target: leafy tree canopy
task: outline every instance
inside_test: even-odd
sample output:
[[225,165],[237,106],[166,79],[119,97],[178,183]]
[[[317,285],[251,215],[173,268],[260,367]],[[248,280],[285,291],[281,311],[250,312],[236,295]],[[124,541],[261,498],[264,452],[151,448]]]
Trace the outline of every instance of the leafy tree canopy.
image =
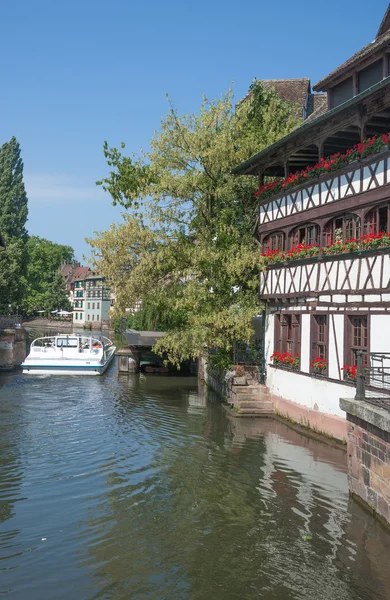
[[55,275],[44,296],[44,309],[49,311],[58,310],[63,310],[70,311],[72,307],[67,295],[66,286],[65,282],[60,272],[57,272]]
[[257,292],[259,271],[263,265],[252,235],[256,206],[254,192],[258,183],[253,177],[235,177],[231,172],[235,166],[291,130],[297,125],[291,106],[281,101],[273,90],[265,90],[259,82],[254,82],[249,99],[236,112],[231,91],[215,102],[204,98],[197,115],[180,115],[170,103],[167,116],[161,121],[161,129],[152,136],[149,151],[127,157],[119,150],[104,144],[104,153],[112,172],[98,184],[111,194],[113,204],[119,204],[128,210],[121,225],[115,225],[88,241],[95,251],[94,267],[115,286],[117,296],[116,311],[122,314],[127,307],[135,307],[140,300],[149,314],[169,314],[169,332],[154,348],[175,363],[198,355],[205,345],[229,349],[235,339],[249,340],[252,332],[251,317],[259,311]]
[[72,262],[74,254],[73,248],[69,246],[58,244],[37,236],[31,236],[26,243],[27,259],[26,290],[23,305],[24,310],[29,314],[32,314],[39,310],[49,309],[53,310],[57,308],[67,310],[70,302],[62,300],[57,306],[57,300],[52,305],[53,293],[53,282],[56,282],[56,291],[55,296],[63,289],[66,296],[66,286],[59,286],[58,272],[63,262]]

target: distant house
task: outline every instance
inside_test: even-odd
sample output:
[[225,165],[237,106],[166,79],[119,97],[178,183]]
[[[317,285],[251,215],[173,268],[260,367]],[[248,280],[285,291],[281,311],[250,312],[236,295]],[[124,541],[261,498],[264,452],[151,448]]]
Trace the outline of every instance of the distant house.
[[71,278],[69,293],[69,298],[73,308],[73,321],[77,320],[78,325],[84,325],[85,290],[85,278],[90,272],[89,267],[79,266],[73,271]]
[[108,324],[111,301],[111,293],[110,288],[105,282],[104,277],[92,273],[89,271],[81,274],[79,278],[75,283],[75,290],[73,314],[73,321],[75,325],[81,325],[90,324],[94,329]]
[[[288,103],[294,105],[294,112],[297,117],[306,120],[314,116],[318,116],[326,111],[328,103],[326,93],[313,94],[311,90],[310,78],[294,78],[292,79],[282,79],[260,80],[261,84],[266,88],[273,88],[281,99]],[[252,90],[237,104],[238,110],[245,102],[250,102],[252,95]]]

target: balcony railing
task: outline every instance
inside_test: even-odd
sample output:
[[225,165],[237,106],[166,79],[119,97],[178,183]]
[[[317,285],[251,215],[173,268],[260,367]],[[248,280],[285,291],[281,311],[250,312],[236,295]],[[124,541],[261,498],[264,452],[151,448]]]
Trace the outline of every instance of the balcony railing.
[[274,196],[270,197],[261,204],[259,215],[259,225],[265,225],[303,212],[309,209],[333,204],[339,201],[386,186],[390,183],[390,149],[386,151],[355,161],[340,169],[323,175],[318,179],[297,186],[287,191],[280,192]]
[[369,353],[357,352],[356,392],[355,400],[363,400],[390,411],[390,353]]
[[333,294],[372,294],[389,293],[390,271],[390,247],[387,247],[337,255],[325,255],[271,265],[260,275],[260,296],[266,299],[277,298],[301,298]]

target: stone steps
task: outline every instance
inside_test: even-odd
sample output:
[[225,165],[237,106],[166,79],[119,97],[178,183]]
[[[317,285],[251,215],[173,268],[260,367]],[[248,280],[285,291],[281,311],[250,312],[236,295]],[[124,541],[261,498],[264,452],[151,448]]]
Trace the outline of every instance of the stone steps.
[[239,401],[236,405],[239,410],[244,409],[256,409],[267,410],[273,412],[274,410],[273,403],[269,400],[252,400],[244,399]]
[[274,414],[274,410],[264,409],[251,409],[245,408],[247,409],[239,409],[239,413],[237,413],[241,416],[269,416]]
[[265,387],[267,386],[258,385],[236,386],[232,385],[232,392],[238,396],[245,395],[253,395],[255,394],[260,395],[267,394],[269,390]]

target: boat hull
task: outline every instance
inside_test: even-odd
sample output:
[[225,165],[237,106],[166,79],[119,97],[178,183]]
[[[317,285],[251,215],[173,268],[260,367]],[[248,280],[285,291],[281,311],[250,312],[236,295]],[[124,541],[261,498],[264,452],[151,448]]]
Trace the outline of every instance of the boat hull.
[[83,361],[63,360],[59,361],[50,359],[37,361],[31,360],[32,361],[27,360],[21,365],[23,369],[23,374],[29,374],[44,375],[48,374],[53,375],[86,375],[90,376],[95,375],[102,375],[107,369],[114,357],[115,353],[115,347],[111,347],[105,362],[95,362],[89,361],[89,364],[79,364]]

